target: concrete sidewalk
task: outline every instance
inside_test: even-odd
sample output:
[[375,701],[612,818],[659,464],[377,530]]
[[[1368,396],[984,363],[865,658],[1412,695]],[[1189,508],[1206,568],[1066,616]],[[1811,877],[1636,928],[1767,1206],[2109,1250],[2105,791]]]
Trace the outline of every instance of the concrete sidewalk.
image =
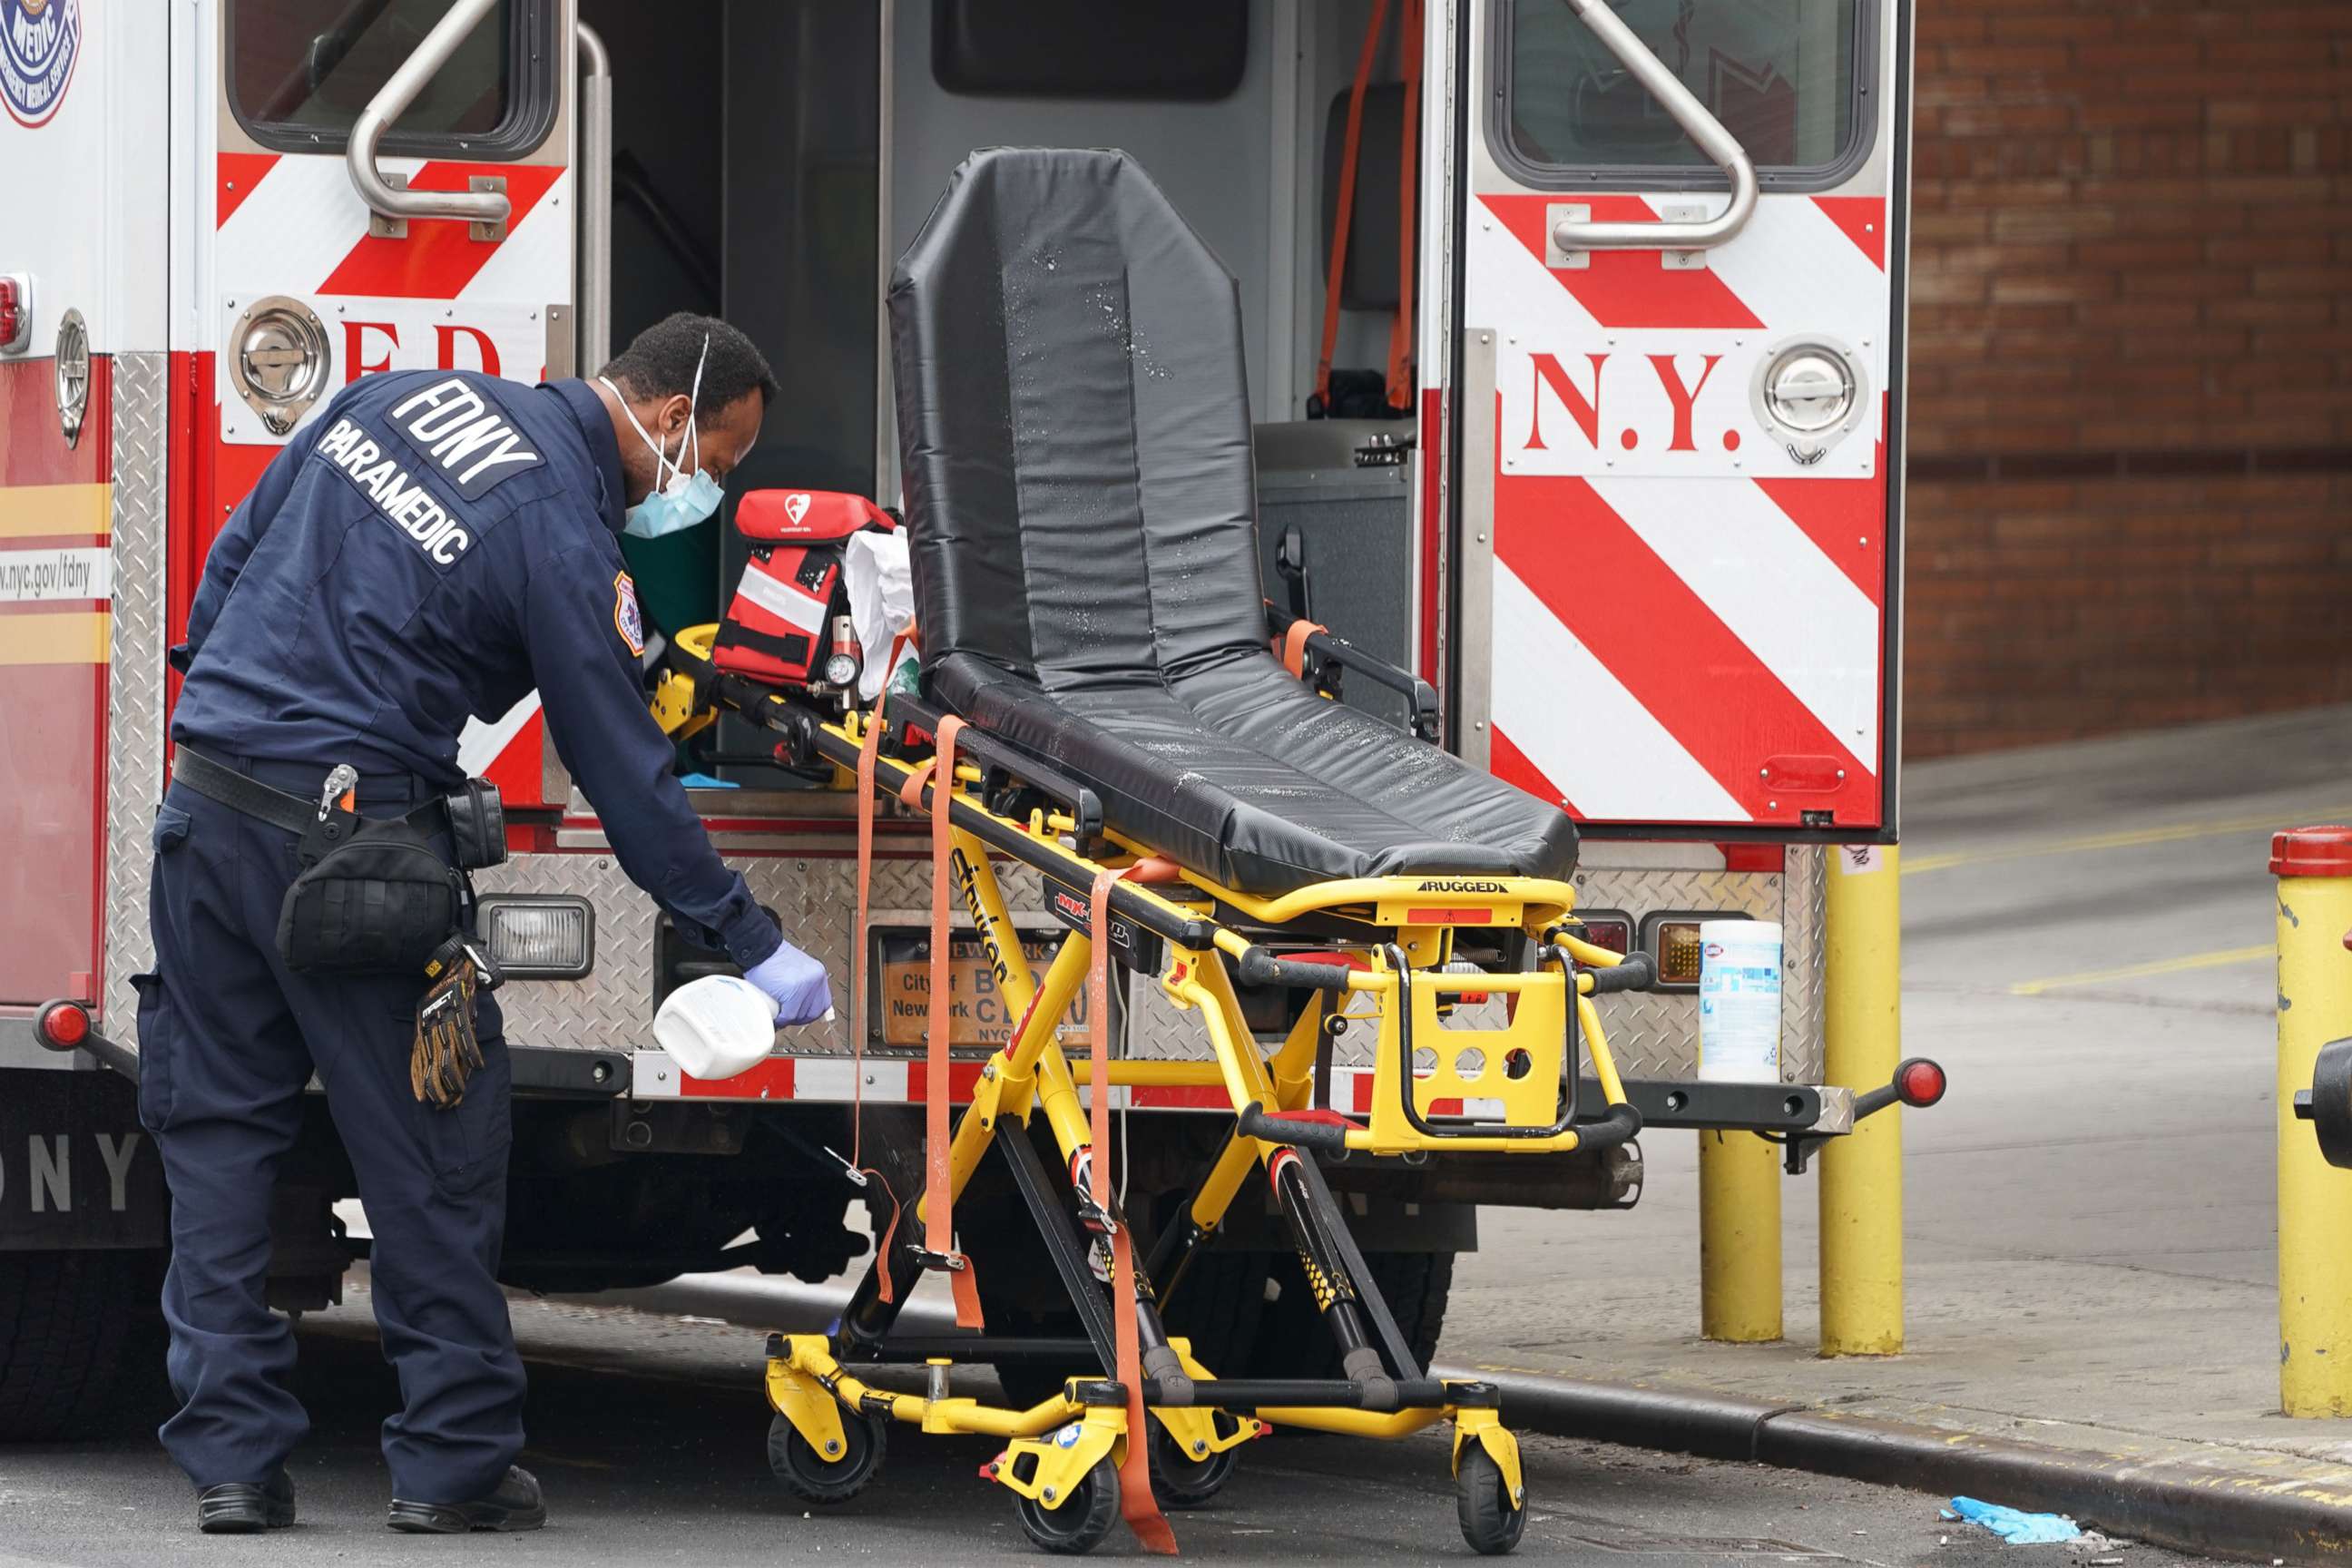
[[2273,827],[2352,817],[2352,708],[1915,766],[1905,777],[1905,1050],[1943,1061],[1954,1085],[1941,1107],[1905,1115],[1909,1353],[1888,1360],[1819,1360],[1814,1178],[1785,1184],[1786,1335],[1776,1346],[1721,1346],[1698,1340],[1695,1144],[1675,1134],[1647,1134],[1648,1187],[1632,1215],[1487,1212],[1477,1256],[1461,1261],[1441,1354],[1454,1363],[1700,1390],[2077,1450],[2088,1457],[2178,1458],[2224,1476],[2296,1478],[2351,1493],[2352,1421],[2288,1421],[2278,1414],[2273,1177],[2273,904],[2265,858]]

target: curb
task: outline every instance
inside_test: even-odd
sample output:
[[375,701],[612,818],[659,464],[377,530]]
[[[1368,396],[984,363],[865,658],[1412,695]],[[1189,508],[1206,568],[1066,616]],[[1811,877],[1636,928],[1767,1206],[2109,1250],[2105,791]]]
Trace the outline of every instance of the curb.
[[2352,1467],[2216,1447],[2197,1457],[2156,1458],[2065,1448],[1715,1394],[1445,1365],[1443,1375],[1481,1377],[1501,1385],[1512,1426],[1555,1436],[1629,1444],[1713,1458],[1747,1461],[1936,1493],[1972,1495],[2024,1509],[2061,1512],[2107,1533],[2185,1552],[2326,1565],[2352,1563]]
[[[1974,1496],[2023,1509],[2061,1512],[2109,1534],[2184,1552],[2336,1568],[2352,1563],[2352,1465],[2207,1444],[2189,1455],[2160,1458],[2062,1447],[1706,1391],[1577,1378],[1443,1363],[1433,1373],[1500,1385],[1511,1426],[1552,1436],[1679,1452],[1710,1459],[1754,1462],[1934,1494]],[[795,1322],[814,1328],[839,1311],[847,1291],[749,1276],[689,1276],[662,1286],[570,1299],[668,1314],[698,1314],[771,1328]],[[952,1316],[929,1304],[910,1310],[908,1320],[944,1331]]]

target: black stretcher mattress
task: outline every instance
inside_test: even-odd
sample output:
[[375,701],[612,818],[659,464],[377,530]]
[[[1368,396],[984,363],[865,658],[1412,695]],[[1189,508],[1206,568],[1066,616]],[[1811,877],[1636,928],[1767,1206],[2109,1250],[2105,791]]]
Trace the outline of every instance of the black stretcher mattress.
[[1066,770],[1097,790],[1110,827],[1227,886],[1268,897],[1334,879],[1394,874],[1570,876],[1577,836],[1564,813],[1360,711],[1323,699],[1291,677],[1271,655],[1257,566],[1251,430],[1235,283],[1137,164],[1118,152],[992,150],[969,158],[896,268],[889,294],[902,467],[927,693],[979,728]]

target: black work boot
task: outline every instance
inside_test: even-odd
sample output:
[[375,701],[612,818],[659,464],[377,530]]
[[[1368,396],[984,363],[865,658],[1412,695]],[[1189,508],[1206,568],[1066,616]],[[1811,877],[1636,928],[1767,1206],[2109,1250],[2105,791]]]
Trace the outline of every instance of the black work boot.
[[253,1533],[292,1526],[296,1520],[296,1500],[289,1476],[281,1468],[265,1483],[226,1483],[202,1489],[197,1497],[197,1520],[199,1530],[207,1533]]
[[510,1467],[497,1489],[486,1497],[464,1503],[425,1503],[394,1500],[386,1521],[391,1529],[412,1533],[463,1533],[470,1531],[523,1531],[541,1528],[547,1516],[540,1484],[530,1473],[518,1467]]

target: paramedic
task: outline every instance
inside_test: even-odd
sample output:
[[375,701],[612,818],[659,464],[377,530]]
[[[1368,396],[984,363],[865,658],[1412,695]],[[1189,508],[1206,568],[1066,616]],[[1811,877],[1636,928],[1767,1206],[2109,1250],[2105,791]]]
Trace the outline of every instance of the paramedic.
[[643,332],[595,381],[530,385],[470,373],[421,370],[364,376],[348,386],[278,455],[212,547],[173,664],[185,674],[173,719],[174,779],[156,818],[151,906],[155,975],[141,978],[142,1117],[157,1140],[173,1196],[168,1372],[182,1405],[159,1436],[197,1489],[200,1529],[236,1533],[290,1524],[296,1510],[285,1462],[308,1424],[289,1383],[296,1351],[289,1322],[267,1307],[272,1178],[300,1127],[305,1085],[317,1074],[371,1222],[373,1304],[404,1404],[382,1427],[394,1529],[420,1532],[535,1528],[546,1515],[537,1481],[518,1467],[525,1381],[499,1284],[512,1079],[495,1000],[481,995],[473,1015],[480,1060],[454,1105],[427,1104],[409,1068],[425,972],[331,974],[289,965],[278,921],[302,841],[267,813],[318,802],[331,769],[354,767],[360,817],[423,816],[439,854],[454,854],[450,816],[434,804],[463,783],[457,738],[469,715],[504,715],[536,688],[551,740],[595,807],[620,866],[693,940],[726,952],[774,1002],[779,1024],[810,1022],[829,1007],[828,982],[719,859],[672,771],[673,750],[649,715],[639,674],[646,633],[619,536],[663,534],[711,516],[724,479],[752,446],[776,384],[756,347],[723,321],[677,314]]

